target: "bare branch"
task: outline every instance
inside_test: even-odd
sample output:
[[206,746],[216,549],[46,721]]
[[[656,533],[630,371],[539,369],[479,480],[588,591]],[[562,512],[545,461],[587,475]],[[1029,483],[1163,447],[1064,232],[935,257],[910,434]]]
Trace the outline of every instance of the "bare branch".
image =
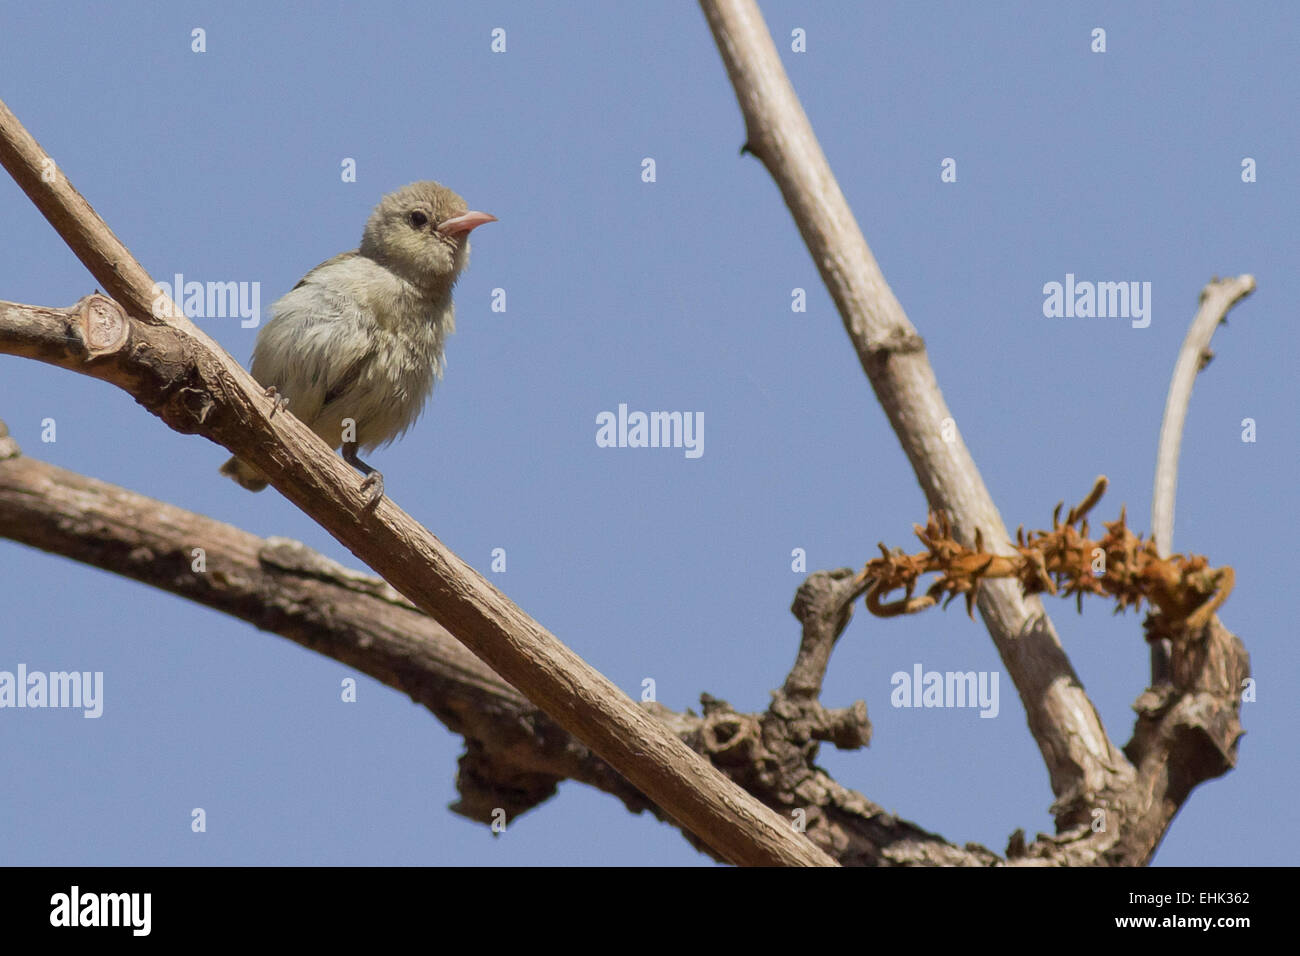
[[[263,538],[166,503],[23,456],[0,420],[0,536],[137,580],[244,620],[364,672],[422,704],[467,744],[456,783],[461,797],[452,809],[475,820],[490,821],[495,808],[503,808],[513,818],[552,796],[564,778],[585,783],[619,798],[629,810],[671,819],[591,751],[559,727],[381,579],[346,569],[296,541]],[[724,703],[704,694],[704,715],[676,713],[658,704],[646,705],[673,733],[768,805],[792,816],[799,811],[811,839],[830,850],[841,863],[857,865],[992,865],[998,858],[985,848],[960,847],[890,814],[864,796],[841,786],[815,764],[818,740],[846,749],[865,746],[871,733],[863,703],[830,711],[805,694],[777,692],[768,711],[760,715],[738,714]],[[847,588],[803,588],[806,621],[835,619],[862,586],[846,580]],[[692,846],[717,854],[683,829]]]
[[[571,778],[612,794],[631,810],[669,817],[599,758],[545,716],[382,580],[348,570],[294,541],[264,538],[156,500],[22,456],[0,421],[0,535],[138,580],[240,618],[362,671],[411,696],[466,740],[457,781],[460,798],[453,810],[485,822],[498,807],[514,817],[552,796],[558,781]],[[766,804],[802,823],[809,837],[846,865],[899,866],[935,865],[996,866],[1005,861],[974,843],[961,847],[885,810],[862,794],[842,786],[816,764],[821,741],[845,750],[867,746],[871,731],[864,703],[824,709],[812,688],[864,582],[846,570],[816,573],[801,587],[792,610],[803,623],[804,637],[796,667],[763,714],[744,714],[705,694],[703,716],[645,705],[674,734]],[[1148,691],[1137,704],[1141,717],[1128,751],[1141,768],[1138,783],[1107,819],[1109,835],[1082,830],[1056,837],[1040,835],[1032,845],[1012,838],[1007,865],[1087,865],[1142,862],[1153,852],[1170,818],[1195,783],[1226,771],[1235,761],[1235,743],[1241,732],[1234,708],[1236,692],[1249,667],[1239,643],[1216,623],[1205,644],[1189,643],[1180,659],[1178,690]],[[685,830],[693,846],[717,855]]]
[[[730,782],[513,603],[386,497],[369,509],[353,471],[290,413],[268,418],[269,406],[261,388],[242,368],[183,317],[152,315],[154,285],[145,271],[62,175],[41,179],[47,156],[4,104],[0,102],[0,161],[118,303],[94,295],[60,316],[28,314],[36,325],[29,338],[12,315],[0,335],[0,349],[21,354],[43,347],[42,360],[117,384],[178,432],[203,434],[265,473],[278,490],[483,660],[722,856],[733,863],[768,865],[828,865],[834,862],[769,809]],[[60,326],[68,336],[61,353],[54,354],[40,330]]]
[[1226,324],[1226,315],[1237,303],[1254,291],[1256,284],[1253,275],[1243,275],[1235,278],[1212,280],[1201,292],[1200,305],[1185,338],[1176,361],[1169,389],[1160,433],[1152,509],[1152,535],[1162,557],[1172,552],[1178,462],[1182,435],[1195,378],[1213,356],[1208,346],[1219,324]]
[[238,528],[154,499],[20,455],[0,420],[0,536],[145,583],[241,619],[365,673],[425,706],[454,733],[464,735],[467,749],[457,783],[461,799],[452,809],[472,819],[490,823],[492,808],[504,808],[511,819],[550,797],[561,779],[579,780],[618,797],[630,810],[663,813],[604,762],[547,717],[433,621],[381,579],[349,570],[294,540],[261,538]]
[[[1219,324],[1226,324],[1227,312],[1255,289],[1255,278],[1248,274],[1231,279],[1215,279],[1205,286],[1200,295],[1200,305],[1185,338],[1176,361],[1168,393],[1160,434],[1152,503],[1152,537],[1161,556],[1168,556],[1172,551],[1178,463],[1183,430],[1196,375],[1208,365],[1213,354],[1208,346]],[[1167,681],[1170,648],[1167,641],[1157,641],[1151,647],[1151,673],[1153,686]]]
[[785,682],[784,693],[791,696],[819,697],[831,653],[835,644],[850,620],[854,601],[864,593],[869,582],[856,576],[852,569],[844,568],[833,571],[814,572],[798,590],[791,611],[802,623],[802,637],[796,662]]
[[[889,287],[861,233],[792,88],[759,11],[752,0],[700,0],[746,120],[746,148],[763,162],[773,177],[837,307],[866,374],[916,474],[931,509],[952,515],[959,540],[972,547],[979,529],[988,548],[1011,553],[1008,532],[961,437],[944,429],[954,418],[943,400],[921,339]],[[1096,794],[1124,788],[1132,781],[1134,769],[1109,740],[1038,599],[1025,597],[1014,583],[993,580],[980,591],[978,607],[1025,707],[1029,725],[1049,772],[1056,802],[1058,828],[1086,820]]]

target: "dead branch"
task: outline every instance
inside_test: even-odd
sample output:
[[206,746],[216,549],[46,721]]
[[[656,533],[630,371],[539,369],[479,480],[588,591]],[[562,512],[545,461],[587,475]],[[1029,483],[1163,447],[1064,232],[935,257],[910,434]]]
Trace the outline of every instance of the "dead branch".
[[[488,823],[497,807],[513,818],[553,796],[560,780],[574,779],[616,796],[630,810],[670,820],[666,813],[500,678],[381,579],[348,570],[296,541],[262,538],[196,513],[23,456],[0,420],[0,536],[137,580],[241,619],[361,671],[423,704],[467,745],[459,765],[457,813]],[[646,708],[684,742],[773,809],[805,826],[809,838],[845,865],[988,865],[998,860],[989,850],[958,847],[843,787],[814,764],[819,740],[847,750],[865,746],[871,736],[864,703],[830,711],[807,693],[778,691],[765,714],[742,714],[705,694],[702,716],[649,703]],[[805,586],[794,612],[805,621],[806,644],[835,641],[843,627],[833,625],[814,640],[815,620],[848,619],[851,593]],[[717,854],[683,829],[694,847]]]
[[[1213,585],[1218,597],[1197,606],[1193,632],[1175,651],[1173,686],[1145,693],[1136,705],[1140,715],[1134,738],[1122,754],[1108,738],[1039,600],[1011,581],[985,580],[970,588],[1000,656],[1018,690],[1055,793],[1056,836],[1043,836],[1027,847],[1021,832],[1012,836],[1007,856],[1035,864],[1142,863],[1148,861],[1178,807],[1196,784],[1233,766],[1239,735],[1240,686],[1249,666],[1243,647],[1212,615],[1232,582],[1222,575]],[[888,286],[848,206],[785,73],[754,0],[700,0],[734,89],[747,127],[743,151],[756,155],[772,175],[835,303],[864,370],[916,474],[933,512],[952,516],[954,543],[1001,558],[1015,555],[1005,527],[944,402],[921,339]],[[806,623],[805,652],[801,651],[799,686],[818,685],[828,642],[818,636],[809,648]],[[842,607],[827,606],[817,614],[819,631],[847,618]],[[831,591],[845,597],[855,589],[842,583]],[[869,584],[875,580],[864,573],[850,584]],[[867,598],[882,608],[879,592]]]
[[178,432],[206,436],[265,473],[278,490],[455,637],[723,857],[737,864],[824,865],[834,862],[768,808],[735,786],[513,603],[386,497],[368,509],[352,470],[291,414],[269,415],[271,405],[250,375],[174,308],[153,309],[156,288],[147,273],[62,174],[44,178],[46,154],[5,105],[0,102],[0,161],[112,297],[91,296],[67,310],[0,305],[0,350],[25,355],[116,384]]
[[[1214,279],[1201,290],[1200,305],[1182,344],[1171,379],[1160,432],[1152,502],[1152,536],[1159,554],[1168,557],[1172,551],[1178,463],[1182,436],[1195,378],[1209,363],[1214,354],[1208,346],[1219,324],[1226,324],[1227,312],[1255,289],[1254,276],[1243,275],[1232,279]],[[1170,648],[1165,640],[1158,640],[1151,647],[1151,677],[1153,686],[1167,681]]]
[[[850,210],[784,70],[754,0],[700,0],[746,121],[746,150],[760,159],[773,177],[839,311],[864,370],[914,470],[932,511],[951,514],[959,540],[973,547],[977,529],[998,553],[1011,554],[1008,532],[959,433],[944,426],[955,420],[943,399],[921,339],[889,287]],[[1129,787],[1135,770],[1110,741],[1040,602],[1007,581],[993,581],[981,589],[977,606],[1024,705],[1031,730],[1049,772],[1059,826],[1069,826],[1086,816],[1096,795]]]

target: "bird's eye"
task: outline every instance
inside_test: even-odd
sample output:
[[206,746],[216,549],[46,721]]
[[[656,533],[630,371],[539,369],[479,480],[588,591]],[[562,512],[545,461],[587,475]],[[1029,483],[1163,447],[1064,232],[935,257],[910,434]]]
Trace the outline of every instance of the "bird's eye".
[[412,211],[408,216],[408,220],[413,227],[417,228],[421,228],[427,224],[428,218],[423,212],[417,211]]

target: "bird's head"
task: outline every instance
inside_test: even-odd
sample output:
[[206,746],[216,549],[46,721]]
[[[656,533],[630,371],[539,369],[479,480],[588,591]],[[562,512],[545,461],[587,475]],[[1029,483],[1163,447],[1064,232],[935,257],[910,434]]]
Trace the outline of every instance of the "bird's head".
[[469,233],[479,225],[496,220],[496,216],[471,210],[459,195],[436,182],[424,181],[408,185],[385,196],[373,211],[366,225],[359,251],[416,285],[430,290],[449,289],[468,260]]

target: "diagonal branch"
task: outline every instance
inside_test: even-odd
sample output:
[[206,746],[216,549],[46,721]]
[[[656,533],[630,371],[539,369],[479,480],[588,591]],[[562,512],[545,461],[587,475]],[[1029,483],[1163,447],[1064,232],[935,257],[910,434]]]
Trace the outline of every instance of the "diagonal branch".
[[[267,417],[271,407],[253,378],[185,318],[152,315],[153,285],[147,273],[62,175],[42,178],[47,156],[4,103],[0,102],[0,161],[116,301],[93,295],[69,310],[36,310],[8,304],[0,308],[0,350],[21,353],[39,347],[41,360],[117,384],[176,431],[208,437],[266,474],[278,490],[492,668],[724,858],[739,864],[826,865],[834,862],[772,811],[728,780],[514,604],[388,498],[367,509],[353,471],[290,413]],[[65,337],[56,348],[47,337],[57,331]]]
[[[794,92],[754,0],[700,0],[746,121],[746,150],[759,158],[771,173],[839,311],[864,370],[916,474],[931,509],[951,514],[964,545],[972,546],[978,528],[987,546],[1011,553],[1007,530],[960,435],[943,427],[954,420],[942,396],[921,339],[889,287],[852,214]],[[1046,764],[1055,795],[1058,829],[1087,820],[1096,795],[1123,788],[1133,777],[1133,767],[1108,738],[1038,598],[1026,598],[1014,583],[990,582],[981,591],[978,604],[989,632],[1026,709],[1029,726]]]
[[[209,517],[23,456],[0,420],[0,536],[151,585],[241,619],[361,671],[420,702],[466,743],[456,783],[460,798],[452,809],[472,819],[490,823],[495,808],[503,808],[512,819],[553,796],[560,781],[574,779],[617,797],[630,810],[670,818],[591,751],[559,727],[382,580],[350,570],[295,541],[261,538]],[[807,694],[778,691],[766,714],[742,714],[705,695],[704,714],[676,713],[659,704],[644,705],[673,732],[770,807],[805,818],[808,835],[846,865],[992,865],[998,857],[983,848],[959,847],[889,813],[863,795],[842,786],[815,764],[817,740],[849,750],[866,744],[870,731],[863,705],[828,711]],[[817,638],[832,643],[849,616],[851,596],[840,589],[811,586],[802,590],[797,615],[805,621],[805,643],[817,643],[808,634],[810,618],[841,621]],[[685,830],[695,847],[713,852]]]
[[452,809],[474,820],[492,822],[492,808],[503,807],[511,820],[551,796],[560,780],[576,779],[616,796],[634,813],[647,809],[667,817],[602,760],[549,719],[436,623],[381,580],[346,568],[294,540],[261,537],[194,512],[22,455],[0,420],[0,536],[144,583],[245,621],[347,665],[413,698],[467,743],[457,783],[460,800]]
[[[979,609],[1019,693],[1056,794],[1057,836],[1040,836],[1028,846],[1019,830],[1008,847],[1008,863],[1035,865],[1133,865],[1148,862],[1177,810],[1197,784],[1233,767],[1240,734],[1240,689],[1249,672],[1249,660],[1239,640],[1213,617],[1174,643],[1170,683],[1146,691],[1134,705],[1139,715],[1133,738],[1120,754],[1108,738],[1037,598],[1025,598],[1017,585],[989,581],[980,588]],[[890,290],[852,215],[788,80],[754,0],[700,0],[747,123],[746,151],[758,156],[773,176],[834,301],[868,378],[899,439],[933,510],[949,514],[959,526],[955,536],[969,548],[978,536],[1003,554],[1011,551],[1007,532],[959,435],[943,437],[952,420],[925,355],[924,345]],[[844,575],[833,572],[812,591],[826,599],[803,618],[806,638],[792,679],[804,695],[815,695],[833,636],[846,620],[847,606],[835,602],[855,597]],[[870,730],[863,714],[859,732]],[[1217,290],[1232,297],[1233,287]]]
[[[669,817],[598,757],[559,727],[381,580],[344,568],[295,541],[261,538],[201,515],[23,456],[0,422],[0,535],[151,585],[254,624],[346,664],[412,697],[465,740],[454,811],[487,822],[498,807],[514,818],[553,796],[559,781],[573,779],[615,796],[631,811]],[[861,700],[847,708],[825,709],[816,697],[829,651],[847,623],[863,586],[850,569],[814,573],[799,590],[792,611],[804,627],[798,661],[764,713],[744,714],[705,694],[703,716],[644,705],[675,734],[761,801],[803,824],[809,837],[846,866],[968,866],[1139,863],[1149,858],[1173,813],[1196,782],[1223,773],[1233,765],[1240,729],[1233,702],[1247,663],[1238,641],[1217,625],[1201,647],[1180,647],[1204,658],[1179,665],[1192,681],[1182,694],[1147,692],[1139,702],[1139,728],[1126,750],[1140,768],[1139,777],[1111,833],[1038,838],[1031,846],[1013,836],[1006,860],[975,844],[959,846],[885,810],[866,796],[839,784],[816,763],[820,742],[855,750],[868,744],[872,728]],[[693,845],[713,853],[686,830]]]

